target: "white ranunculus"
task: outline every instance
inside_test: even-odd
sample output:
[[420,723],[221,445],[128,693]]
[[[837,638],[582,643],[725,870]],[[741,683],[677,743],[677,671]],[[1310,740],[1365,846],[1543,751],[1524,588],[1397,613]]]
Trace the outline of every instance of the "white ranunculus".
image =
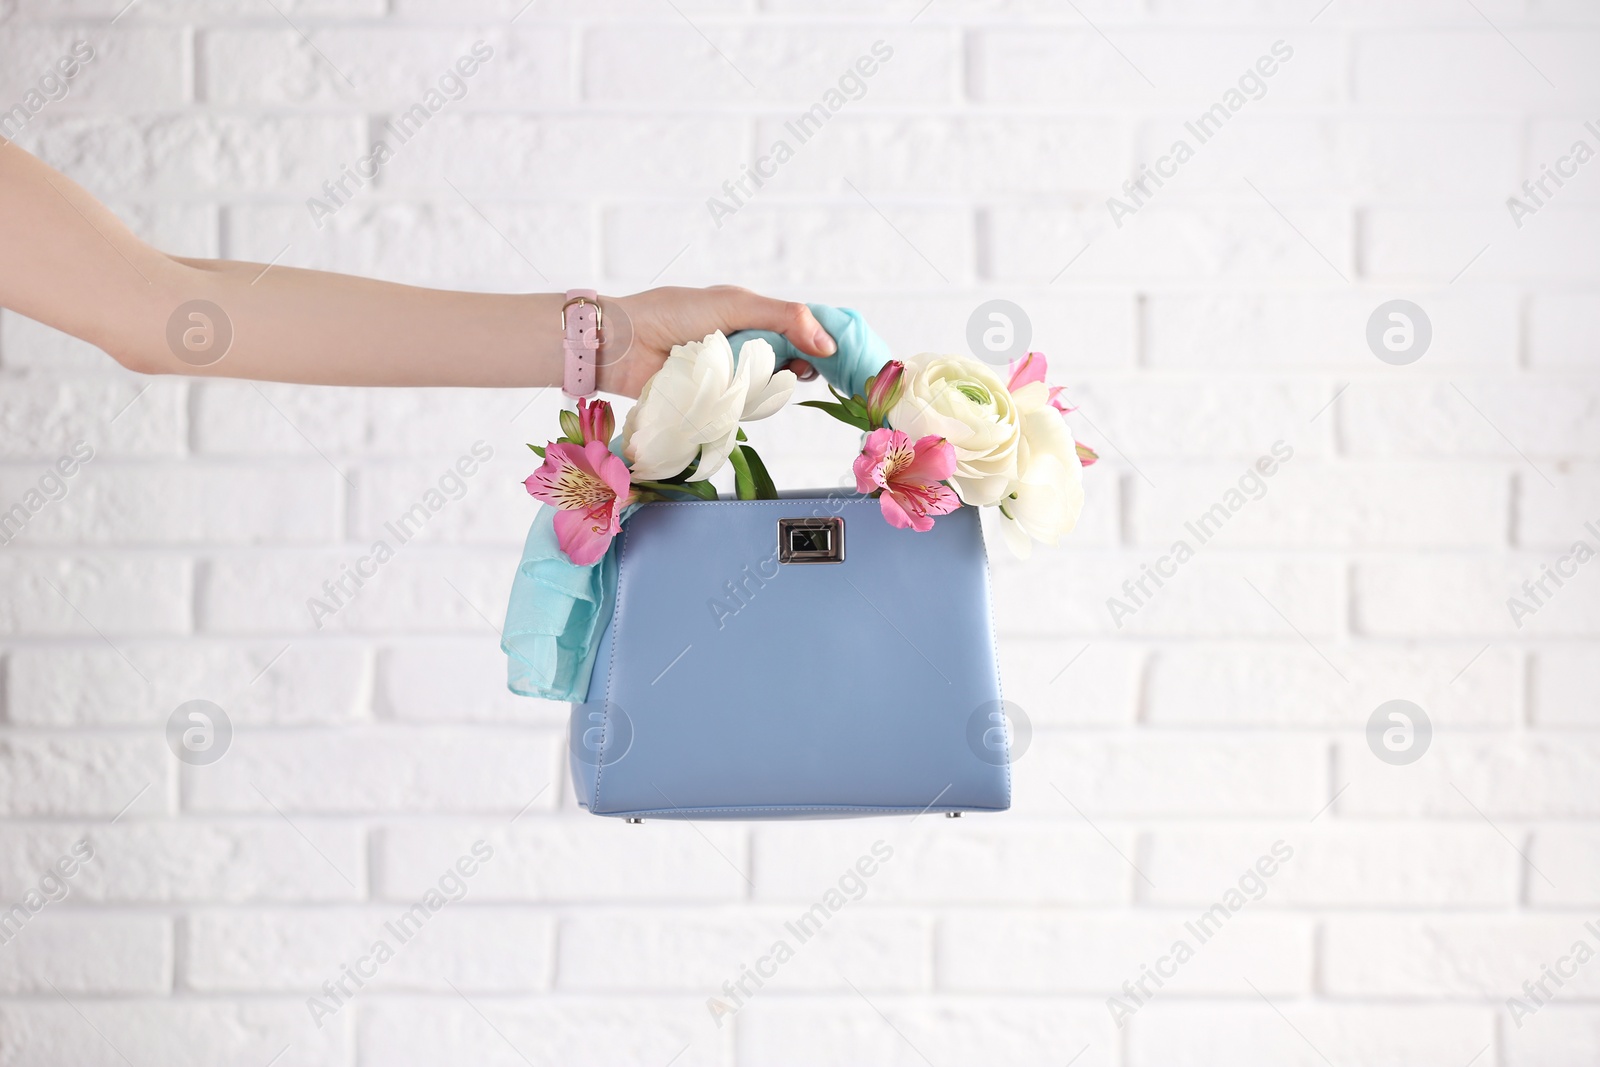
[[1004,380],[990,366],[966,357],[925,353],[907,359],[902,396],[888,414],[888,425],[916,439],[931,434],[943,437],[952,444],[958,463],[949,482],[966,505],[992,506],[1004,499],[1017,476],[1021,430],[1019,414]]
[[1021,440],[1018,452],[1018,475],[1008,495],[1000,501],[1001,529],[1006,544],[1018,558],[1028,558],[1035,540],[1051,545],[1074,528],[1084,502],[1082,467],[1073,438],[1060,412],[1048,402],[1048,391],[1044,383],[1032,383],[1011,394],[1021,421]]
[[719,330],[702,340],[673,347],[662,368],[645,383],[638,401],[626,416],[622,433],[623,452],[637,480],[659,480],[676,476],[699,456],[694,480],[706,480],[722,467],[734,446],[740,422],[761,419],[773,414],[788,402],[797,382],[791,370],[774,371],[776,356],[769,342],[757,338],[744,343],[737,364],[728,340]]

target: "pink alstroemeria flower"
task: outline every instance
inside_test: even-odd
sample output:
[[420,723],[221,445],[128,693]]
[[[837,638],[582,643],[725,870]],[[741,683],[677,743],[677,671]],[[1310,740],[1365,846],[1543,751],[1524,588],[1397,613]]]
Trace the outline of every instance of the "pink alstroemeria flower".
[[[1047,371],[1047,359],[1042,352],[1030,352],[1021,360],[1010,363],[1010,379],[1008,383],[1008,390],[1014,392],[1026,385],[1036,382],[1045,382]],[[1076,409],[1068,407],[1060,397],[1065,387],[1047,385],[1048,402],[1064,415]]]
[[523,483],[532,496],[559,509],[553,521],[560,547],[576,565],[588,566],[602,558],[619,530],[622,509],[631,501],[630,472],[622,460],[610,452],[604,442],[597,439],[581,446],[560,441],[547,446],[544,464]]
[[934,525],[933,517],[954,511],[962,503],[956,493],[941,482],[953,474],[957,462],[953,446],[945,439],[936,435],[928,435],[914,442],[902,431],[880,428],[868,433],[862,451],[853,464],[858,491],[866,494],[881,489],[880,504],[885,520],[896,528],[926,532]]

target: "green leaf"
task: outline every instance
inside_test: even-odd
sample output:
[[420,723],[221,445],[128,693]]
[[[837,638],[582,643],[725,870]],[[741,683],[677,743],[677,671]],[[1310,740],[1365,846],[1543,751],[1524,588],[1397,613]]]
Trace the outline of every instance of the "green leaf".
[[706,500],[714,501],[718,499],[719,494],[715,486],[708,479],[684,483],[686,490]]
[[748,441],[748,439],[742,427],[739,427],[736,432],[736,440],[740,442]]
[[540,457],[544,458],[546,454],[546,447],[529,443],[527,447]]
[[763,461],[752,447],[745,445],[734,450],[741,452],[748,465],[755,491],[755,499],[778,499],[777,489]]
[[633,480],[632,485],[654,492],[686,494],[709,500],[717,500],[716,488],[708,481],[686,482],[662,482],[643,480]]
[[799,406],[810,406],[826,412],[840,421],[867,432],[872,429],[864,413],[858,414],[852,412],[841,404],[832,403],[821,401],[801,401]]
[[[865,420],[867,415],[867,410],[864,397],[856,396],[847,396],[833,387],[830,382],[828,389],[838,402],[836,406],[856,417]],[[819,402],[809,401],[804,403],[815,405]],[[850,421],[837,414],[844,421]]]
[[757,499],[754,479],[742,446],[735,446],[729,454],[729,460],[735,472],[735,483],[736,497],[741,500]]

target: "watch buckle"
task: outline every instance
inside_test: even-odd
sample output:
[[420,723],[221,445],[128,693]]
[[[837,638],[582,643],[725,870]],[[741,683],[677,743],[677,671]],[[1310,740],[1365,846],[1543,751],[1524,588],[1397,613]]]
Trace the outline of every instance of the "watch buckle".
[[603,325],[603,309],[597,301],[592,301],[585,297],[576,297],[565,302],[561,309],[561,327],[564,333],[567,328],[566,313],[568,308],[574,305],[589,305],[595,309],[595,325],[597,332]]

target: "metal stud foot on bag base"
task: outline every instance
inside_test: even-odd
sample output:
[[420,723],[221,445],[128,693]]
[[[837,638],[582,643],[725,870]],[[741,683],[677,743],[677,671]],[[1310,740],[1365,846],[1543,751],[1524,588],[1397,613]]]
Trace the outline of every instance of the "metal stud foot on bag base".
[[951,819],[960,818],[963,814],[958,811],[945,812],[946,817]]
[[632,825],[643,824],[645,820],[639,817],[627,817],[625,821],[628,824]]

